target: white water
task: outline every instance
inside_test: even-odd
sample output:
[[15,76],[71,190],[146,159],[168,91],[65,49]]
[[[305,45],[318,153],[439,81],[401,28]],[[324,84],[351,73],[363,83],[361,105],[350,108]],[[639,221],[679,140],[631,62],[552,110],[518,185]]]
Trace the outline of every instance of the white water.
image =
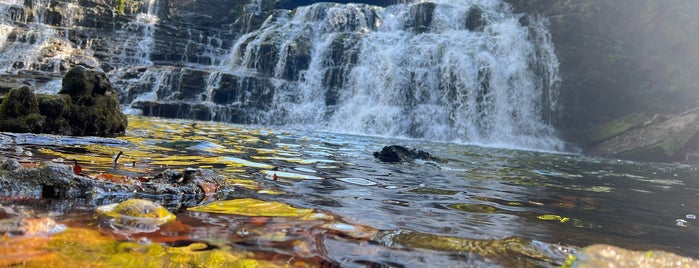
[[156,13],[158,6],[158,0],[145,0],[145,10],[137,14],[132,21],[123,26],[119,33],[125,35],[125,41],[115,48],[112,52],[114,56],[113,62],[121,66],[130,65],[134,65],[149,66],[154,65],[150,59],[151,50],[155,41],[153,37],[157,23],[159,22],[159,18]]
[[[474,0],[446,1],[438,0],[430,28],[421,34],[406,26],[413,3],[382,8],[355,4],[319,4],[299,8],[293,12],[270,17],[260,30],[241,37],[234,46],[226,66],[237,73],[251,73],[262,76],[260,68],[267,59],[261,58],[264,44],[274,43],[277,50],[273,79],[277,82],[273,109],[259,118],[259,122],[276,123],[335,131],[388,136],[397,136],[461,142],[503,147],[546,150],[562,150],[562,145],[551,125],[546,122],[546,116],[554,113],[558,81],[558,65],[544,20],[533,17],[528,28],[519,24],[519,16],[512,13],[507,5],[498,0]],[[338,64],[344,74],[344,86],[338,90],[337,104],[326,103],[326,96],[330,89],[322,83],[330,67],[339,67],[329,55],[332,42],[341,35],[348,39],[359,38],[358,42],[344,41],[346,51],[358,51],[356,65],[348,62]],[[298,40],[310,40],[310,67],[301,71],[295,81],[282,80],[289,49],[300,45]],[[469,31],[464,25],[472,5],[479,7],[486,22],[482,31]]]
[[[46,0],[33,1],[31,7],[25,7],[23,1],[11,0],[0,0],[0,73],[16,73],[22,70],[36,70],[56,73],[60,73],[62,63],[78,55],[87,60],[94,61],[91,52],[75,46],[69,41],[65,31],[60,29],[71,27],[80,16],[80,8],[76,1],[63,3],[65,11],[62,15],[61,25],[53,26],[46,24],[47,18],[47,13],[50,9],[50,1]],[[13,42],[7,42],[11,34],[15,35]],[[16,27],[17,24],[27,25],[25,27]]]

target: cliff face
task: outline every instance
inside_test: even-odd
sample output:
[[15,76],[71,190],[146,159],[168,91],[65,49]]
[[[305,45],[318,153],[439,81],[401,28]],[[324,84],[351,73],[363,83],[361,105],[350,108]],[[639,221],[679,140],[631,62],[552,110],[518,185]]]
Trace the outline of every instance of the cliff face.
[[599,142],[592,135],[598,127],[632,114],[644,114],[649,121],[654,115],[677,114],[696,106],[699,98],[699,85],[695,81],[697,64],[699,57],[699,21],[694,14],[699,10],[699,2],[690,0],[655,1],[651,0],[583,0],[567,1],[545,0],[508,0],[518,12],[543,15],[550,19],[550,30],[559,60],[562,79],[560,101],[562,114],[557,125],[567,138],[583,147]]

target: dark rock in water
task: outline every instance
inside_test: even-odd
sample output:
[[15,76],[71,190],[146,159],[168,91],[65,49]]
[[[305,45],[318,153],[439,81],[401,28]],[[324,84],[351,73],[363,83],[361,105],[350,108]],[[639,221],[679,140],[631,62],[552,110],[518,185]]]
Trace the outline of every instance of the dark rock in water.
[[374,157],[378,158],[380,161],[385,162],[395,163],[402,162],[411,162],[417,159],[432,161],[437,160],[428,153],[420,150],[414,149],[409,149],[405,147],[397,145],[385,146],[380,152],[374,152]]
[[0,131],[23,133],[44,133],[82,136],[86,135],[99,136],[113,136],[123,134],[127,126],[127,119],[120,109],[117,92],[112,86],[104,73],[82,67],[75,67],[66,74],[63,80],[63,86],[58,95],[52,95],[34,94],[28,86],[11,89],[0,104]]
[[94,178],[84,175],[77,175],[70,166],[52,163],[44,163],[36,168],[25,168],[14,160],[0,157],[0,195],[7,195],[52,198],[94,198],[112,195],[127,196],[145,196],[153,198],[161,198],[169,200],[189,199],[200,200],[209,195],[218,193],[231,188],[226,182],[224,177],[215,174],[213,170],[207,169],[165,170],[151,177],[150,175],[137,178],[119,175],[107,176],[99,175]]
[[427,2],[413,5],[410,10],[411,15],[410,19],[406,22],[406,26],[411,27],[417,33],[423,33],[429,31],[434,15],[434,11],[436,7],[436,3]]
[[471,31],[482,31],[484,28],[487,22],[483,16],[483,12],[480,8],[476,6],[472,6],[469,10],[468,15],[468,17],[465,23],[465,27]]

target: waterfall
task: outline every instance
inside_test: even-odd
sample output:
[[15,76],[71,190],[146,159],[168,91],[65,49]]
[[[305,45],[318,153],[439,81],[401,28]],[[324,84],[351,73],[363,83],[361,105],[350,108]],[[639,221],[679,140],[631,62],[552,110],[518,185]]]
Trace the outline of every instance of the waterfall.
[[74,65],[86,65],[105,70],[120,92],[119,97],[125,111],[134,114],[285,126],[341,132],[459,142],[504,147],[549,150],[563,149],[550,122],[557,119],[558,65],[545,18],[514,13],[503,0],[405,1],[386,7],[363,4],[319,3],[290,10],[268,10],[268,1],[250,0],[242,7],[247,17],[270,14],[258,29],[245,32],[230,29],[229,10],[211,10],[221,1],[195,1],[185,6],[159,5],[159,0],[142,0],[123,6],[101,3],[96,7],[81,6],[77,0],[0,0],[0,74],[15,79],[9,86],[15,86],[37,76],[33,85],[41,92],[56,92],[60,86],[60,75]]
[[10,0],[0,0],[0,74],[16,74],[21,71],[38,71],[58,74],[66,68],[65,63],[76,59],[80,59],[89,62],[96,62],[90,51],[75,46],[68,38],[68,33],[66,29],[70,28],[81,15],[77,1],[67,1],[61,4],[65,12],[58,17],[52,12],[51,1],[45,0],[24,1]]
[[268,18],[260,29],[242,36],[232,48],[231,56],[224,62],[229,71],[244,76],[268,77],[272,81],[274,96],[269,111],[257,112],[255,121],[259,123],[291,125],[308,128],[355,133],[450,141],[529,149],[562,150],[562,145],[549,122],[556,111],[556,95],[559,82],[558,65],[544,18],[513,14],[508,4],[498,0],[465,0],[455,1],[438,0],[395,5],[384,8],[360,4],[346,4],[320,3],[285,12],[277,12]]
[[111,52],[114,57],[113,62],[118,65],[122,66],[131,65],[137,65],[148,66],[153,65],[150,56],[154,41],[153,35],[155,31],[155,27],[159,20],[159,18],[156,13],[158,0],[145,0],[145,4],[141,11],[134,16],[133,20],[126,24],[117,34],[124,35],[124,41],[120,44]]

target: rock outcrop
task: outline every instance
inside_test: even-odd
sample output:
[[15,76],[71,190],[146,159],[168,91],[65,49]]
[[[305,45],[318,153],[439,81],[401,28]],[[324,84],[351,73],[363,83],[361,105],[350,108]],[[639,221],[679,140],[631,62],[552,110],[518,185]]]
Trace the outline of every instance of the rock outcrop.
[[43,94],[35,94],[28,86],[11,89],[0,104],[0,131],[23,133],[44,133],[64,135],[87,136],[114,136],[124,134],[128,123],[126,117],[120,110],[117,91],[114,89],[104,73],[82,67],[75,67],[68,72],[64,78],[61,91],[57,95]]
[[656,115],[642,123],[638,124],[638,116],[629,116],[626,123],[619,122],[609,126],[628,128],[615,134],[610,137],[592,146],[588,153],[594,155],[644,161],[673,162],[694,162],[694,157],[699,150],[699,107],[678,115],[666,116]]

